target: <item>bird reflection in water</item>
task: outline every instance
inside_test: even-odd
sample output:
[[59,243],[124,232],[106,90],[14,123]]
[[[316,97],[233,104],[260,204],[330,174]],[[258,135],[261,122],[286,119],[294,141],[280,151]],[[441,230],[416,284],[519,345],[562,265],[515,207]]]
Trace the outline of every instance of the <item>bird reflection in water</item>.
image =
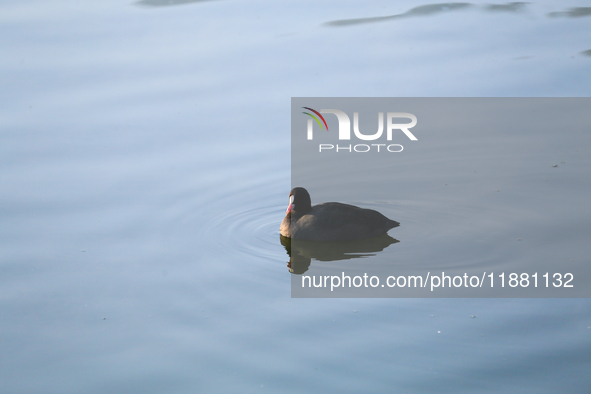
[[312,259],[319,261],[331,261],[344,260],[374,256],[385,249],[392,244],[400,242],[386,234],[377,237],[360,240],[343,242],[331,242],[298,240],[294,240],[280,235],[280,241],[286,250],[290,258],[287,266],[292,274],[300,275],[306,272],[310,266]]

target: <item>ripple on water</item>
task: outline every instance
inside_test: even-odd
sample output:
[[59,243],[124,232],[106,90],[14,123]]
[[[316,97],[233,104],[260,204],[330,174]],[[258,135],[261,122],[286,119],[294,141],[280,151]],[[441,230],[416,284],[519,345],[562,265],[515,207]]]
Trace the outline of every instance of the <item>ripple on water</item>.
[[284,207],[280,204],[286,199],[283,190],[277,190],[282,181],[276,176],[265,181],[247,185],[243,183],[228,190],[213,192],[206,198],[207,202],[198,209],[200,224],[196,234],[200,239],[205,249],[220,254],[230,254],[250,261],[260,259],[278,261],[285,261],[285,251],[279,241],[279,227],[284,214]]
[[242,257],[259,258],[274,260],[283,255],[279,241],[279,225],[282,218],[282,210],[278,205],[273,206],[262,206],[243,209],[235,208],[226,211],[216,217],[210,230],[219,235],[208,246],[218,252],[231,252]]

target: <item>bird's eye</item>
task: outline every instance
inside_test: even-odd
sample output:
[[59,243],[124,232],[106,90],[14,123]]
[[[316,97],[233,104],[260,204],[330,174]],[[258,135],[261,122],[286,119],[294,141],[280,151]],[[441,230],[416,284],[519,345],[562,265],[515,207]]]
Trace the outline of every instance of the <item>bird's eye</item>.
[[289,199],[289,203],[292,204],[293,204],[294,198],[294,197],[292,194]]

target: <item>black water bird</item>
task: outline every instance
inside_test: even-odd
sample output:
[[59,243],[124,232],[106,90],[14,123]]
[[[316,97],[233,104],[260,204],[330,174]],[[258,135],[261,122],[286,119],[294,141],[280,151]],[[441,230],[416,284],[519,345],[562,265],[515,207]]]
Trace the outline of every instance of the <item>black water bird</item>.
[[365,239],[380,236],[395,227],[399,226],[399,223],[386,217],[377,211],[341,203],[333,202],[319,204],[312,207],[309,193],[305,188],[297,187],[290,192],[289,199],[289,205],[280,227],[280,232],[282,236],[294,239],[322,241],[348,241]]

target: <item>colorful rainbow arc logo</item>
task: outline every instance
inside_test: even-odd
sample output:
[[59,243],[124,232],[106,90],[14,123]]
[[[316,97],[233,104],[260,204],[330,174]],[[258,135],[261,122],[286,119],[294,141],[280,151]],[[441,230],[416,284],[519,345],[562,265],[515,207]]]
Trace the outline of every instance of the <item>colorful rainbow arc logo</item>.
[[[317,111],[311,108],[307,107],[301,107],[303,108],[313,112],[321,118],[326,128],[328,132],[328,127],[326,122],[323,116]],[[323,129],[322,125],[317,117],[307,112],[301,112],[313,118],[318,123],[321,128],[322,129]]]

